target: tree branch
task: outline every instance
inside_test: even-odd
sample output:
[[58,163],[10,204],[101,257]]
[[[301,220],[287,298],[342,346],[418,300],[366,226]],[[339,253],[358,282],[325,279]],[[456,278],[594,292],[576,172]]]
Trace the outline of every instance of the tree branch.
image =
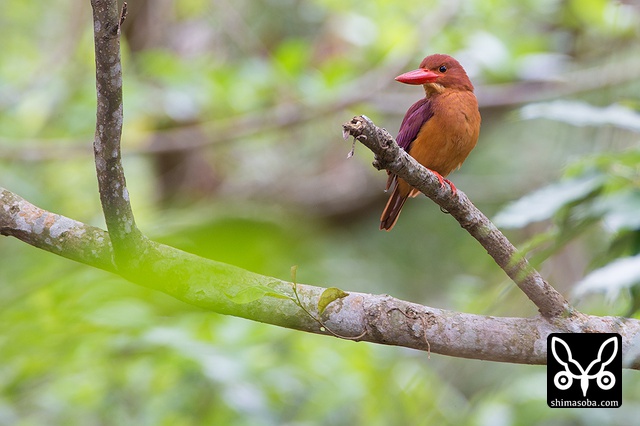
[[130,254],[137,250],[143,238],[136,225],[131,207],[122,164],[120,143],[123,123],[122,74],[120,58],[120,26],[126,15],[126,6],[120,13],[115,0],[92,0],[94,26],[97,102],[97,118],[94,145],[94,152],[101,202],[108,231],[112,241],[117,265],[131,258]]
[[[622,335],[626,367],[640,370],[640,356],[634,342],[640,334],[640,320],[590,316],[576,312],[568,318],[556,318],[551,322],[541,316],[530,318],[510,318],[468,314],[429,307],[397,299],[390,296],[351,292],[345,297],[331,302],[321,315],[318,311],[318,303],[326,288],[295,284],[301,302],[312,316],[308,314],[294,302],[293,283],[253,273],[233,266],[196,256],[165,245],[149,242],[156,256],[150,261],[143,263],[138,274],[125,276],[130,281],[165,293],[189,304],[220,313],[312,333],[332,335],[312,317],[321,318],[324,325],[339,336],[358,336],[358,340],[410,348],[451,356],[513,363],[546,364],[546,337],[552,332],[616,332]],[[111,260],[111,241],[105,231],[41,209],[5,189],[0,187],[0,234],[15,237],[31,245],[85,264],[122,275]],[[238,301],[240,295],[258,292],[258,296],[248,301]]]
[[111,272],[116,272],[112,249],[108,235],[105,231],[60,215],[48,212],[35,206],[12,192],[0,187],[0,235],[12,236],[30,245],[75,261],[87,264]]
[[359,116],[344,124],[343,128],[346,136],[350,135],[367,147],[375,154],[374,167],[387,170],[397,175],[422,192],[455,218],[487,251],[496,262],[538,308],[541,314],[547,318],[570,315],[573,313],[573,309],[560,293],[550,286],[485,215],[477,209],[462,191],[458,190],[455,198],[448,188],[442,186],[434,173],[420,164],[397,145],[393,137],[384,129],[379,128],[365,116]]

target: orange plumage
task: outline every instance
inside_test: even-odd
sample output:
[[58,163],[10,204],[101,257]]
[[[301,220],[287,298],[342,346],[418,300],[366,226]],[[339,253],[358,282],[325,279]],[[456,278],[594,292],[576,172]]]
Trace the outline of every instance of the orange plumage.
[[[459,168],[476,144],[479,135],[481,118],[478,109],[477,100],[473,92],[474,88],[462,66],[453,58],[447,55],[435,54],[425,58],[417,69],[398,76],[396,80],[408,84],[423,85],[426,96],[411,106],[403,119],[397,138],[397,143],[421,164],[438,174],[443,185],[446,180],[455,194],[456,190],[454,184],[444,178],[454,170]],[[393,187],[393,191],[382,214],[380,229],[391,230],[395,224],[407,198],[416,196],[420,193],[403,180],[390,173],[386,189]]]

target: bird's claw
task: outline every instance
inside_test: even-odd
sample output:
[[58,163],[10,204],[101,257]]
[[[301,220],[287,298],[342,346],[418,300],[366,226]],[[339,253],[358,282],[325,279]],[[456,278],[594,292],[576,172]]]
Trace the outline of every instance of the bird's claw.
[[435,174],[438,179],[440,183],[441,188],[444,188],[446,183],[450,186],[453,198],[457,195],[457,189],[455,185],[449,180],[445,178],[439,173],[435,171],[431,171]]
[[450,180],[446,179],[443,180],[447,183],[448,183],[451,189],[452,195],[452,197],[456,197],[457,195],[457,189],[455,185]]

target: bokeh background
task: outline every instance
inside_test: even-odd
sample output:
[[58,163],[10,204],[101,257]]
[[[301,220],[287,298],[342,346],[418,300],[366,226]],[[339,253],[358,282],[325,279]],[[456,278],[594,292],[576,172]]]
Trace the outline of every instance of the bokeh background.
[[[640,275],[640,82],[640,5],[637,1],[577,0],[427,0],[422,2],[317,0],[131,0],[123,34],[125,120],[123,147],[125,170],[138,225],[152,239],[263,274],[288,280],[291,266],[298,265],[298,282],[394,296],[435,307],[488,315],[532,316],[536,309],[459,225],[424,196],[408,202],[397,226],[389,233],[378,231],[378,220],[385,203],[386,175],[371,168],[372,154],[360,145],[349,160],[350,143],[342,140],[341,124],[362,113],[395,134],[405,111],[423,92],[394,82],[396,74],[415,68],[428,53],[450,53],[463,63],[476,87],[483,119],[480,141],[462,168],[449,177],[526,252],[547,279],[585,313],[635,316]],[[505,425],[630,425],[640,416],[640,382],[635,371],[624,372],[622,409],[551,409],[546,406],[546,367],[474,361],[305,334],[203,311],[114,276],[40,251],[12,238],[0,238],[0,425],[203,425],[394,425],[398,424]],[[104,228],[91,152],[95,118],[95,90],[91,2],[0,0],[0,184],[43,208]]]

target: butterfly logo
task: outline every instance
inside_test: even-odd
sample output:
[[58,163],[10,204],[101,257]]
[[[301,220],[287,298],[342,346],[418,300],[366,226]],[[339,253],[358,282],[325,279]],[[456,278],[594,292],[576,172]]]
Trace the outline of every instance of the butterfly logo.
[[[612,337],[603,342],[600,347],[596,358],[584,369],[580,363],[574,359],[571,351],[567,343],[559,337],[553,336],[551,342],[551,350],[554,357],[558,363],[564,367],[564,371],[557,372],[554,378],[554,384],[558,390],[565,390],[569,388],[573,385],[573,380],[579,380],[584,398],[589,387],[590,380],[595,379],[598,387],[603,390],[609,390],[616,384],[616,378],[612,372],[604,370],[615,358],[619,349],[617,337]],[[610,349],[612,353],[608,360],[603,360],[603,356],[605,348],[610,345],[614,345]],[[562,354],[558,351],[561,346],[568,359],[562,360]],[[573,373],[579,370],[579,374]]]

